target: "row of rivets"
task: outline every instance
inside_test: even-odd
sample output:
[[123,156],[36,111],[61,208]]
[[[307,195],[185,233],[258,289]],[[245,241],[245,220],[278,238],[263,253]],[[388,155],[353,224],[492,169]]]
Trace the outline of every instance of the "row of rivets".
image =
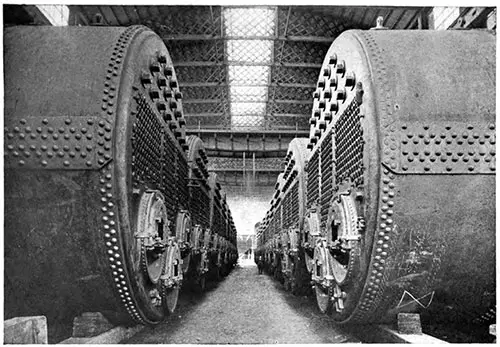
[[[48,158],[63,158],[67,156],[72,159],[75,158],[86,158],[89,152],[93,151],[93,145],[87,144],[84,151],[80,145],[71,143],[71,146],[64,144],[55,144],[51,146],[36,144],[26,144],[20,143],[16,148],[11,143],[6,146],[8,152],[5,153],[6,157],[10,153],[13,157],[17,157],[24,155],[27,159],[33,155],[39,158],[45,156]],[[89,118],[86,122],[89,128],[84,126],[76,128],[74,127],[69,128],[61,127],[50,127],[50,123],[49,119],[45,118],[41,120],[42,125],[48,127],[47,129],[40,127],[36,127],[36,132],[41,133],[41,139],[48,139],[47,133],[43,133],[45,129],[49,133],[54,133],[56,128],[60,134],[64,134],[64,139],[69,140],[70,136],[65,132],[76,133],[74,136],[76,140],[82,140],[84,134],[86,139],[90,140],[94,139],[92,128],[96,119]],[[103,128],[98,130],[98,135],[107,141],[111,141],[111,135],[106,133],[111,132],[111,126],[102,120],[99,123],[99,127]],[[14,126],[14,132],[19,133],[23,135],[22,131],[30,132],[32,127],[26,127],[24,130]],[[43,167],[47,167],[49,162],[44,159],[38,163]],[[71,166],[71,160],[66,160],[62,163],[66,168]],[[67,125],[71,125],[73,120],[68,118],[63,121]],[[28,163],[24,160],[19,160],[18,163],[21,167]],[[91,161],[86,161],[85,164],[88,168],[93,165]],[[55,140],[59,139],[59,135],[56,133],[51,136]],[[19,121],[23,125],[27,123],[26,118]],[[31,139],[36,139],[36,135],[31,133]],[[106,150],[110,149],[110,145],[105,145]],[[24,140],[26,137],[20,136],[19,140]],[[10,133],[6,126],[5,132]],[[108,153],[103,155],[111,157]],[[99,142],[104,146],[104,141]],[[19,153],[16,149],[20,149]]]
[[[115,217],[112,190],[112,176],[109,170],[102,170],[101,179],[100,178],[101,188],[102,218],[104,234],[104,240],[107,250],[110,268],[114,279],[117,292],[126,310],[133,319],[140,323],[145,323],[135,306],[132,294],[129,289],[128,280],[120,252],[120,247],[119,236],[116,230],[116,223],[113,218]],[[146,29],[145,27],[134,26],[127,29],[121,34],[113,50],[110,64],[114,68],[107,71],[102,108],[109,116],[114,114],[113,102],[116,79],[126,48],[135,34]],[[106,123],[101,121],[98,125],[105,130],[97,132],[102,138],[98,141],[98,145],[103,148],[97,151],[99,157],[98,162],[102,164],[111,158],[110,149],[111,151],[111,133],[112,125]]]

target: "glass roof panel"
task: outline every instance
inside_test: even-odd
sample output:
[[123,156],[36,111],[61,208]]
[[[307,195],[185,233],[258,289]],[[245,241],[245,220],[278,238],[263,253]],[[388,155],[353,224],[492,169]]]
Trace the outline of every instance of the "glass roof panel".
[[257,102],[232,102],[231,105],[231,114],[235,116],[238,115],[263,115],[265,112],[266,107],[266,103],[264,102],[261,103]]
[[272,54],[273,45],[273,41],[269,40],[227,40],[227,58],[228,62],[238,62],[245,61],[243,62],[262,63],[270,63]]
[[253,85],[267,85],[270,71],[270,66],[243,66],[229,65],[228,68],[229,80],[230,86],[237,85],[246,85],[244,86]]
[[274,34],[274,28],[276,12],[275,8],[225,8],[224,12],[225,36],[270,36]]
[[[269,78],[273,61],[275,23],[277,16],[276,7],[245,8],[225,7],[224,12],[224,35],[228,38],[225,45],[229,89],[230,93],[230,104],[231,126],[237,126],[254,127],[258,129],[264,126],[265,120]],[[257,39],[261,37],[265,39]]]
[[259,101],[265,101],[267,97],[268,91],[268,87],[264,86],[254,87],[256,86],[230,86],[230,98],[231,102]]

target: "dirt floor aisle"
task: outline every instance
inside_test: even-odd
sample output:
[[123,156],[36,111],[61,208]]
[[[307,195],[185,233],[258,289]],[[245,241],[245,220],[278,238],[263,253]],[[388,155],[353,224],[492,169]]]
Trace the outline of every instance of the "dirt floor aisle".
[[301,343],[328,343],[357,342],[332,324],[331,320],[320,313],[314,306],[311,298],[296,297],[281,289],[281,285],[266,275],[258,275],[257,268],[247,261],[243,266],[239,266],[224,280],[201,296],[192,294],[181,294],[178,311],[165,322],[154,328],[147,328],[126,342],[146,344],[158,343],[171,344],[175,343],[186,344],[210,344]]

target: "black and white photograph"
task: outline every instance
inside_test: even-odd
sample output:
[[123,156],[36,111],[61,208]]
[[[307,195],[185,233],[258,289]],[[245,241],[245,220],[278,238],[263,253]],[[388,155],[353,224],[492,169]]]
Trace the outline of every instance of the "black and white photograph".
[[1,252],[3,328],[0,339],[3,344],[173,344],[196,345],[496,343],[496,114],[497,8],[454,4],[432,6],[342,3],[223,3],[54,2],[32,4],[3,2],[3,131]]

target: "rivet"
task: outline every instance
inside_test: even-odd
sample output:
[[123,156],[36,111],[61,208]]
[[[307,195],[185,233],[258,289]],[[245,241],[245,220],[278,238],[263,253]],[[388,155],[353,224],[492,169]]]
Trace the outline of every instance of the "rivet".
[[475,170],[474,169],[474,166],[470,165],[469,167],[468,165],[468,170],[471,171]]
[[42,167],[43,166],[47,166],[48,164],[48,162],[44,160],[41,162]]
[[447,166],[446,169],[446,171],[450,171],[453,169],[449,166]]
[[18,162],[20,166],[21,166],[25,165],[25,161],[23,160],[21,160]]
[[86,165],[90,167],[91,165],[92,167],[92,162],[91,161],[87,161],[86,164]]

